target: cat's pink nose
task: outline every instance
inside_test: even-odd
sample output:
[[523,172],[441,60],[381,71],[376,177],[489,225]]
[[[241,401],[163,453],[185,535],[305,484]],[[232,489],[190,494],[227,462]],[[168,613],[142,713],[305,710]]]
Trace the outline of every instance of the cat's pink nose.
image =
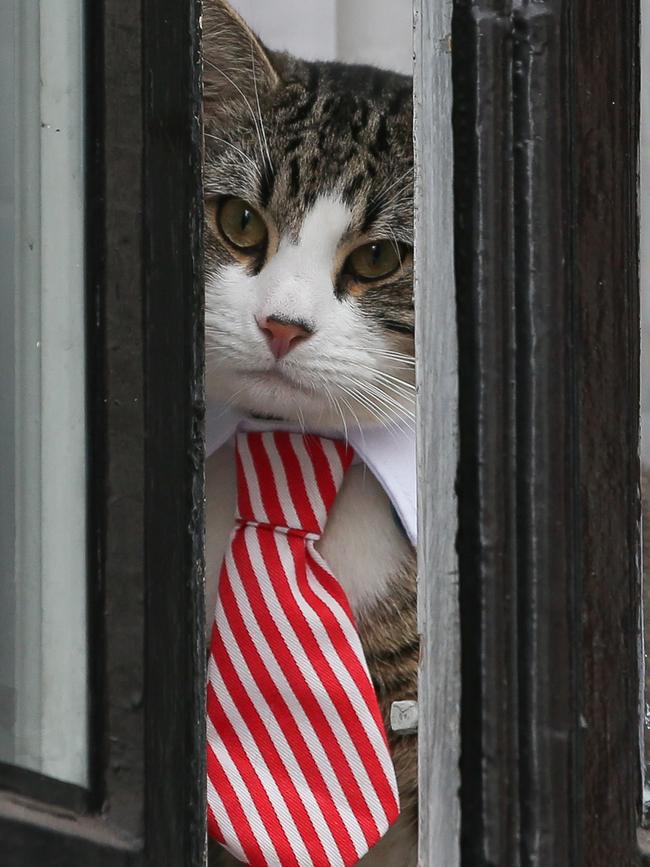
[[313,328],[304,322],[277,316],[256,319],[259,328],[265,334],[270,349],[276,359],[280,359],[287,355],[289,351],[313,333]]

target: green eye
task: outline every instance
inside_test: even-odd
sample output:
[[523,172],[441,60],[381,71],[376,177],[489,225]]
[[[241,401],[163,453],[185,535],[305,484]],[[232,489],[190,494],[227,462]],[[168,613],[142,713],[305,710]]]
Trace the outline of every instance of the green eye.
[[392,241],[385,240],[367,244],[356,249],[348,258],[346,265],[346,269],[361,280],[370,281],[382,279],[392,274],[400,268],[404,254],[404,250]]
[[218,225],[226,240],[239,249],[243,251],[257,249],[266,243],[268,235],[267,229],[263,219],[245,200],[237,198],[227,198],[222,202],[217,215]]

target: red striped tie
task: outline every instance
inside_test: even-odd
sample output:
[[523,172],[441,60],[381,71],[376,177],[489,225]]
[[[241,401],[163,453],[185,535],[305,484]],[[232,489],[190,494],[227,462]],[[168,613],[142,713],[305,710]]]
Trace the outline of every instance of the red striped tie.
[[221,570],[208,673],[208,822],[211,835],[245,864],[290,867],[341,867],[355,864],[384,834],[400,813],[396,783],[382,719],[348,601],[342,589],[314,547],[354,453],[337,440],[279,432],[238,434],[237,441],[238,506],[237,523]]

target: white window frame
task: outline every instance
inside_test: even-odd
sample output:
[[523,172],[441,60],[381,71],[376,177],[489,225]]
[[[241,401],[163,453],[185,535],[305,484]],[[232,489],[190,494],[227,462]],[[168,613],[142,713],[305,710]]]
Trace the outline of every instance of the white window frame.
[[418,465],[418,597],[421,650],[419,697],[419,864],[455,867],[460,863],[460,679],[460,627],[456,543],[458,519],[455,485],[458,460],[458,358],[454,259],[451,34],[452,3],[448,0],[414,0],[414,135],[416,178],[415,199],[415,275]]

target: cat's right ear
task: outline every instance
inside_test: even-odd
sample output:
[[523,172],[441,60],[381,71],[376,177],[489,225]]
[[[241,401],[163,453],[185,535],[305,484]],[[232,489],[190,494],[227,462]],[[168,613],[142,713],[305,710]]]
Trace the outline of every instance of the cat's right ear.
[[224,0],[204,0],[202,17],[203,25],[203,59],[204,103],[206,115],[228,115],[254,105],[259,97],[277,87],[281,81],[273,66],[270,54],[239,14]]

